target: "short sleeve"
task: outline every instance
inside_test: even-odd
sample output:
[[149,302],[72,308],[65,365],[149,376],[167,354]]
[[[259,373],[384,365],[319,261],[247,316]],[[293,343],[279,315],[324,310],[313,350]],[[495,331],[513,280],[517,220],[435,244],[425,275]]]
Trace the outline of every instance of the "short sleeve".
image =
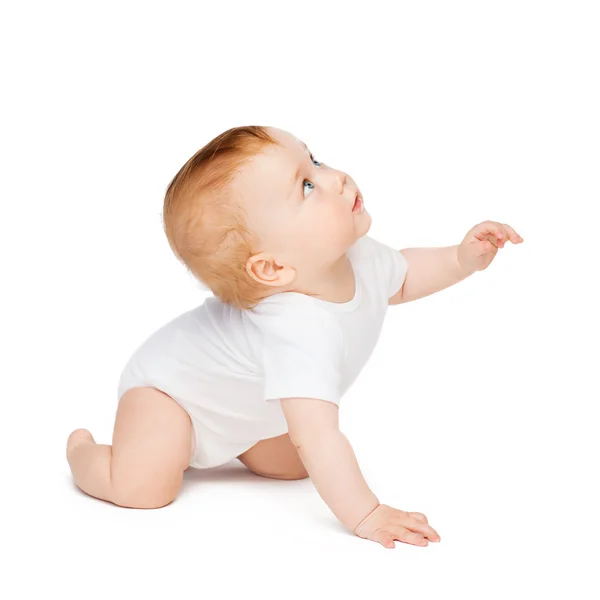
[[358,258],[364,258],[368,259],[374,263],[377,270],[378,278],[378,284],[386,295],[388,299],[395,295],[403,285],[408,269],[408,264],[405,257],[400,251],[389,246],[368,236],[364,236],[357,244],[354,250],[355,254]]
[[335,316],[324,308],[317,305],[313,299],[307,299],[292,305],[268,307],[263,312],[257,322],[262,334],[262,347],[260,355],[264,372],[264,389],[263,396],[266,401],[272,401],[290,397],[302,397],[326,400],[338,405],[341,399],[342,369],[344,350],[343,338],[341,328]]

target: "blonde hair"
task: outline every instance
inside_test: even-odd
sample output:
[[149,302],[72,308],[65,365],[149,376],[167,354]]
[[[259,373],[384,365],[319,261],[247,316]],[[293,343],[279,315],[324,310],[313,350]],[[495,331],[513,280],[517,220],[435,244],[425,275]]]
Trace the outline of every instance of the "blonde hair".
[[269,287],[258,283],[247,272],[245,266],[248,259],[253,254],[252,247],[254,237],[247,227],[243,209],[238,203],[230,185],[241,165],[271,144],[280,145],[278,141],[268,133],[265,126],[241,126],[232,128],[220,134],[195,153],[181,168],[167,187],[163,209],[163,226],[170,246],[176,257],[199,282],[203,283],[223,302],[241,309],[253,308],[264,296]]

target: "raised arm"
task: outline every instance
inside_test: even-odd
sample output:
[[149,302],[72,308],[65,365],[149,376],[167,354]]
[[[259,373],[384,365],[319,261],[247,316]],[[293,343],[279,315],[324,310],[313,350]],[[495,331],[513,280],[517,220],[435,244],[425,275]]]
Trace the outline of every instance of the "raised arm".
[[472,274],[461,266],[457,258],[457,246],[450,247],[416,248],[409,248],[401,250],[409,265],[406,277],[400,290],[388,300],[388,305],[403,303],[421,298],[451,286]]
[[507,241],[517,244],[522,242],[523,238],[509,225],[490,221],[485,221],[470,229],[460,244],[446,247],[420,248],[409,248],[400,250],[409,265],[402,287],[387,301],[390,306],[424,297],[454,285],[475,272],[486,269],[494,258],[499,248],[503,248]]

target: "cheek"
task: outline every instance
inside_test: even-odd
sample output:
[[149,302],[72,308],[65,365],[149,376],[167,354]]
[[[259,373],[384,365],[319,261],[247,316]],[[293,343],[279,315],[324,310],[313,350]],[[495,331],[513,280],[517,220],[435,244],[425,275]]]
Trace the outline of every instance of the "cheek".
[[335,201],[323,211],[323,234],[326,238],[328,243],[335,247],[346,245],[352,240],[354,233],[354,221],[355,217],[348,206]]
[[330,220],[335,223],[340,232],[347,230],[348,226],[352,225],[355,217],[351,210],[351,208],[348,204],[337,201],[330,208]]
[[330,235],[335,236],[338,231],[343,230],[348,216],[344,214],[343,207],[338,203],[333,202],[328,204],[324,203],[316,208],[311,219],[311,229]]

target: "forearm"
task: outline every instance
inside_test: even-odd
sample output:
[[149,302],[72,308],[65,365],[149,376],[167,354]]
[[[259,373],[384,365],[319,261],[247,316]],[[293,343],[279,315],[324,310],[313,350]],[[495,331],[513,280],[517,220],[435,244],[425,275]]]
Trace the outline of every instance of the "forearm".
[[424,297],[449,287],[471,275],[474,271],[469,271],[463,268],[458,261],[457,251],[458,245],[446,247],[422,248],[409,248],[401,250],[408,263],[408,270],[402,290],[401,302],[406,302]]
[[319,494],[335,515],[346,528],[352,531],[365,516],[380,503],[368,486],[361,472],[351,444],[343,433],[338,430],[331,432],[322,432],[304,440],[295,442],[299,455]]

